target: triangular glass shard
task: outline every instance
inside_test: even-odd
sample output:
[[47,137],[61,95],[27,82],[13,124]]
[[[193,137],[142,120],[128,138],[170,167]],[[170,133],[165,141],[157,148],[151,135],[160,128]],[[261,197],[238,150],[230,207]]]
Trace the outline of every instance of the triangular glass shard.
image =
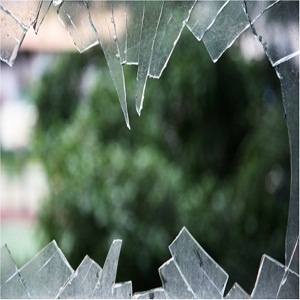
[[[253,31],[257,36],[263,47],[269,59],[274,67],[283,61],[291,58],[299,53],[299,1],[279,1],[264,11],[264,13],[253,23]],[[248,15],[251,20],[255,19],[255,17],[250,9],[247,8],[249,3],[247,0],[246,5]]]
[[153,46],[156,37],[157,29],[164,6],[164,2],[160,0],[156,1],[145,1],[145,6],[143,20],[141,37],[139,53],[138,66],[136,88],[136,109],[139,115],[140,115],[143,105],[144,95],[147,79],[149,75],[149,71]]
[[41,4],[40,8],[37,15],[36,21],[33,26],[34,29],[36,34],[37,34],[42,23],[52,3],[52,0],[43,0]]
[[17,56],[20,47],[27,32],[27,30],[20,22],[1,6],[2,1],[0,4],[0,17],[1,21],[0,40],[1,47],[0,52],[0,56],[1,60],[5,62],[9,65],[12,66]]
[[187,23],[188,28],[199,41],[201,40],[203,36],[206,31],[214,22],[217,16],[226,5],[228,1],[206,1],[198,0],[195,5],[193,9],[190,17]]
[[251,298],[258,299],[275,299],[282,280],[284,276],[285,272],[285,267],[277,261],[267,255],[263,255],[256,280],[254,288],[251,294]]
[[145,292],[139,292],[134,294],[133,297],[135,299],[167,299],[167,297],[165,293],[163,288],[156,288]]
[[98,44],[98,38],[94,29],[91,25],[89,13],[86,4],[84,0],[72,1],[69,0],[62,3],[58,10],[58,15],[59,19],[70,34],[78,51],[81,53],[90,48]]
[[191,299],[196,298],[191,288],[188,284],[184,279],[174,261],[174,258],[172,258],[169,260],[159,268],[159,273],[163,286],[165,292],[168,298],[185,299]]
[[118,283],[114,285],[113,296],[114,299],[131,299],[132,297],[132,282],[130,281],[122,283]]
[[92,298],[92,294],[101,275],[102,270],[100,266],[87,256],[86,256],[81,263],[77,269],[67,283],[61,289],[57,298],[64,299],[73,299],[77,298],[88,299]]
[[126,1],[126,56],[125,54],[126,60],[126,64],[130,65],[133,64],[138,65],[141,37],[143,22],[144,11],[145,1]]
[[114,298],[114,292],[113,294],[116,277],[119,258],[122,242],[121,240],[114,240],[110,248],[106,259],[103,268],[101,275],[93,292],[92,298],[97,298],[101,299],[105,298],[107,299],[111,298]]
[[185,21],[188,19],[194,3],[193,1],[166,1],[165,3],[157,30],[152,52],[151,63],[149,73],[150,77],[159,78],[163,70],[166,66],[169,59],[174,49],[183,29],[185,25]]
[[58,294],[60,289],[67,281],[74,272],[65,257],[61,251],[58,247],[55,241],[52,242],[42,249],[39,253],[20,269],[21,276],[24,280],[25,286],[31,298],[55,298]]
[[238,37],[244,31],[250,26],[249,21],[244,11],[244,9],[240,1],[229,1],[229,3],[225,6],[212,25],[206,32],[203,37],[203,42],[213,61],[216,62],[227,49],[231,47],[231,46]]
[[114,83],[118,96],[125,119],[126,124],[129,129],[130,127],[127,106],[124,72],[123,67],[120,62],[120,52],[118,48],[115,26],[115,22],[114,17],[112,11],[112,5],[111,1],[95,1],[86,1],[89,11],[91,19],[91,25],[95,28],[99,42],[102,48]]
[[22,279],[20,275],[13,259],[7,245],[6,245],[1,248],[0,252],[1,258],[0,272],[1,278],[0,293],[1,299],[15,298],[16,299],[28,299],[29,295],[25,287]]
[[192,289],[197,298],[222,298],[223,296],[228,277],[227,273],[213,260],[197,242],[184,226],[176,238],[169,247],[171,253],[177,266],[178,266],[186,281]]
[[234,284],[226,296],[225,299],[250,299],[250,295],[244,291],[244,290],[238,283],[234,283]]

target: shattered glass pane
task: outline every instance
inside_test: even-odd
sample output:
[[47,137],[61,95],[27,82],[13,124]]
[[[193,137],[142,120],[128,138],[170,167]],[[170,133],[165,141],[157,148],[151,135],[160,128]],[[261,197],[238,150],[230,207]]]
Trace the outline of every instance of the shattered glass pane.
[[119,257],[121,248],[122,242],[121,240],[114,240],[111,246],[104,264],[103,269],[101,275],[93,292],[92,297],[95,298],[104,298],[108,299],[110,298],[114,298],[114,288],[116,277]]
[[243,290],[239,284],[235,283],[234,284],[226,296],[225,299],[250,299],[250,295],[249,295]]
[[21,25],[18,21],[1,6],[2,2],[1,1],[0,8],[1,31],[0,29],[1,41],[0,40],[1,49],[1,60],[12,66],[17,56],[19,49],[26,34],[27,29]]
[[159,268],[159,273],[163,287],[168,298],[189,299],[196,298],[191,288],[186,282],[181,274],[174,261],[174,258],[172,258]]
[[203,37],[203,42],[213,61],[216,62],[226,50],[230,47],[243,31],[245,31],[250,25],[240,1],[229,1],[220,14],[216,18],[214,22],[210,28],[206,32]]
[[204,1],[198,0],[193,9],[190,17],[187,23],[187,26],[189,29],[200,42],[203,36],[206,31],[214,22],[217,16],[222,10],[228,1]]
[[222,298],[223,296],[228,277],[227,273],[213,260],[197,242],[187,230],[186,228],[183,228],[179,234],[169,247],[171,253],[176,264],[193,291],[196,297],[201,298]]
[[151,61],[151,57],[154,41],[158,24],[160,21],[161,16],[164,5],[164,2],[160,1],[145,1],[145,4],[143,17],[141,37],[139,53],[138,64],[137,78],[136,91],[136,109],[139,115],[140,115],[143,106],[144,94],[147,80],[149,73],[150,65]]
[[285,274],[280,285],[280,287],[276,296],[277,299],[299,299],[299,276],[296,274],[288,270]]
[[[34,24],[36,21],[36,19],[40,9],[42,1],[35,0],[31,1],[25,0],[15,0],[13,1],[1,0],[1,6],[6,10],[18,21],[28,30],[30,26]],[[1,28],[2,26],[2,21],[1,23]]]
[[276,67],[276,71],[281,83],[283,102],[289,134],[291,159],[291,183],[290,194],[289,213],[286,237],[285,264],[288,265],[299,236],[299,55],[289,60],[280,64]]
[[288,265],[288,269],[293,272],[299,275],[299,238],[298,236],[297,242],[295,247],[289,264]]
[[24,299],[29,298],[29,296],[26,290],[21,277],[18,271],[14,261],[7,246],[6,245],[1,248],[0,252],[1,258],[0,272],[1,278],[0,293],[1,299],[14,298]]
[[166,295],[163,288],[156,288],[145,292],[135,293],[133,296],[134,299],[167,299]]
[[64,1],[58,10],[58,16],[61,21],[73,39],[75,45],[79,52],[81,53],[90,48],[98,44],[98,39],[94,30],[90,22],[89,13],[86,5],[84,1],[72,1]]
[[70,299],[81,298],[87,299],[92,298],[92,294],[95,287],[101,274],[102,270],[100,266],[87,256],[82,260],[82,262],[69,280],[62,288],[57,298],[66,299]]
[[41,6],[38,12],[37,16],[36,21],[33,26],[34,29],[36,34],[38,33],[40,26],[42,23],[49,9],[52,2],[52,0],[43,0],[41,4]]
[[127,44],[126,28],[127,16],[128,16],[126,3],[123,1],[112,1],[112,11],[113,17],[115,24],[115,30],[117,45],[118,43],[119,55],[120,63],[123,64],[126,62],[126,50]]
[[250,298],[259,299],[275,299],[283,277],[285,272],[285,267],[281,264],[267,255],[263,255],[258,273],[255,285]]
[[60,249],[56,245],[55,240],[49,244],[43,249],[32,259],[25,265],[20,269],[21,276],[24,280],[25,286],[31,298],[55,298],[58,294],[60,289],[65,283],[73,273],[73,270],[64,256]]
[[[257,34],[259,40],[263,46],[266,53],[273,66],[275,66],[299,54],[299,1],[277,1],[274,5],[270,6],[254,24],[253,29],[254,33]],[[254,20],[253,10],[247,10],[250,20]],[[246,7],[248,6],[248,2],[246,2]]]
[[102,48],[107,61],[111,74],[119,99],[123,112],[125,119],[127,127],[130,128],[127,107],[125,84],[125,81],[123,67],[120,61],[120,52],[118,47],[115,26],[115,22],[114,17],[112,11],[112,5],[109,0],[108,3],[101,1],[87,1],[88,6],[92,24],[92,26],[96,29],[99,42]]
[[138,57],[140,46],[140,42],[142,29],[145,1],[126,1],[126,64],[133,64],[137,65],[139,57]]
[[151,63],[149,73],[151,77],[159,78],[163,70],[166,66],[169,59],[174,49],[187,20],[190,14],[192,8],[193,2],[191,1],[168,1],[164,3],[163,10],[160,19],[155,38],[151,59]]

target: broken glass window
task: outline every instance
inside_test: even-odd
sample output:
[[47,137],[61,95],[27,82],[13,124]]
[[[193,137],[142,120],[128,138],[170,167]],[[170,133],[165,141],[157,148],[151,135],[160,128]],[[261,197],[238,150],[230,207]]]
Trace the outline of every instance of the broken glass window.
[[[249,26],[257,38],[281,81],[283,101],[289,133],[291,153],[291,186],[289,215],[286,238],[286,257],[284,265],[265,255],[263,256],[255,286],[251,296],[255,298],[299,298],[299,292],[299,47],[299,1],[293,1],[148,1],[94,1],[90,0],[72,1],[52,0],[42,1],[0,1],[1,32],[1,60],[12,66],[24,38],[30,26],[37,32],[51,4],[57,7],[58,17],[71,35],[78,50],[82,52],[98,44],[102,47],[106,58],[128,127],[129,122],[123,64],[137,65],[136,108],[139,114],[142,109],[146,85],[148,77],[159,78],[165,68],[185,25],[199,41],[203,41],[213,61],[217,61],[220,57]],[[101,273],[101,268],[87,256],[74,274],[72,269],[55,243],[51,243],[18,271],[6,246],[1,249],[1,298],[56,297],[84,297],[129,298],[132,294],[132,282],[115,283],[116,274],[121,242],[116,240],[112,245]],[[203,249],[184,228],[170,246],[172,257],[159,270],[163,287],[140,293],[134,293],[133,298],[199,297],[222,298],[228,276],[223,270]],[[225,298],[246,298],[250,296],[236,283]]]

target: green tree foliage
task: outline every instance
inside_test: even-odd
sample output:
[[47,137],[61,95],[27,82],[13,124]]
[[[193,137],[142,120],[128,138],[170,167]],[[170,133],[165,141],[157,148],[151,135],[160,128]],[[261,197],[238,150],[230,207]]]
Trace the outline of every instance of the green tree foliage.
[[229,273],[231,282],[237,281],[249,292],[253,286],[262,254],[266,253],[284,262],[284,243],[289,193],[289,155],[287,134],[280,94],[279,82],[274,71],[266,61],[248,62],[243,60],[238,45],[234,47],[215,64],[212,63],[204,47],[189,34],[184,34],[175,50],[167,68],[160,80],[150,80],[147,87],[143,112],[140,118],[134,112],[134,103],[135,68],[126,67],[126,74],[132,131],[126,128],[123,117],[104,57],[97,49],[84,54],[63,54],[41,80],[33,93],[40,113],[36,135],[36,152],[45,166],[48,176],[51,193],[40,212],[40,227],[44,234],[45,242],[55,238],[75,269],[87,253],[102,266],[112,240],[120,237],[123,241],[118,276],[119,280],[133,280],[134,291],[148,289],[160,285],[158,267],[170,257],[168,246],[183,226],[187,227],[213,258]]

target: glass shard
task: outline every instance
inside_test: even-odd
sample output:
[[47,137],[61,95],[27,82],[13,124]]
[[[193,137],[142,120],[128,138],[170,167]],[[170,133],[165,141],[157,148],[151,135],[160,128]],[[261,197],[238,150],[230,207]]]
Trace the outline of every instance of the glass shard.
[[132,297],[132,282],[130,281],[122,283],[118,283],[114,285],[113,296],[114,299],[131,299]]
[[124,72],[122,64],[120,62],[120,52],[118,48],[117,39],[115,32],[115,22],[114,17],[112,12],[112,8],[111,1],[86,1],[89,11],[91,19],[91,23],[93,27],[97,33],[98,40],[103,50],[118,96],[125,119],[127,127],[130,128],[127,106],[125,84]]
[[295,248],[294,249],[292,256],[288,265],[288,269],[293,272],[299,275],[299,237],[298,237]]
[[289,134],[290,149],[291,157],[291,179],[290,198],[286,239],[285,260],[285,264],[288,265],[292,256],[293,251],[299,237],[299,55],[289,60],[276,66],[276,71],[279,78],[280,77],[283,102]]
[[52,241],[33,258],[26,264],[20,269],[21,276],[24,280],[25,286],[31,298],[55,298],[58,294],[61,287],[63,286],[73,273],[73,270],[69,264],[65,257],[61,251],[58,247],[55,241]]
[[81,263],[77,269],[69,280],[62,288],[57,298],[64,299],[76,299],[80,298],[84,299],[88,299],[92,298],[92,294],[95,287],[101,274],[102,270],[100,266],[87,256],[86,256]]
[[0,34],[1,38],[0,42],[1,46],[1,60],[5,62],[9,65],[12,66],[17,56],[20,47],[26,34],[27,30],[20,22],[1,6],[2,2],[1,1],[0,8],[0,13],[1,27]]
[[[6,10],[20,23],[28,30],[30,26],[34,24],[36,21],[41,5],[42,1],[36,0],[31,1],[25,0],[17,0],[11,1],[5,0],[1,0],[1,6]],[[2,26],[2,21],[1,23],[1,28]]]
[[0,253],[1,259],[0,272],[1,276],[0,293],[1,299],[16,298],[21,299],[25,299],[30,297],[26,290],[21,277],[18,271],[14,261],[8,248],[6,245],[1,248]]
[[253,291],[252,290],[251,298],[258,299],[275,299],[282,280],[285,273],[285,267],[281,264],[267,255],[263,255],[262,258],[257,277]]
[[193,6],[193,1],[166,1],[161,15],[159,24],[157,30],[152,52],[151,63],[149,73],[150,77],[159,78],[163,70],[166,66],[168,61],[185,25],[185,21],[189,18],[190,13]]
[[121,64],[125,64],[126,60],[126,50],[127,44],[126,46],[127,41],[126,36],[126,29],[127,9],[126,2],[122,1],[112,1],[112,11],[113,17],[115,24],[115,31],[116,39],[118,46],[120,57],[120,62]]
[[[279,1],[265,10],[265,11],[255,22],[252,26],[253,32],[255,34],[262,45],[269,59],[273,66],[277,65],[285,59],[289,59],[298,54],[299,54],[299,1]],[[250,20],[256,19],[251,10],[247,9],[249,2],[246,2],[246,7]]]
[[230,1],[222,10],[210,28],[206,32],[203,37],[203,42],[213,61],[216,62],[227,49],[231,47],[231,46],[241,33],[247,29],[250,25],[247,17],[242,6],[240,1]]
[[247,294],[238,283],[234,283],[234,284],[226,296],[225,299],[250,299],[250,295]]
[[126,53],[125,58],[126,56],[126,64],[130,65],[133,64],[137,65],[139,58],[139,53],[141,37],[143,22],[144,11],[145,1],[126,1]]
[[171,253],[178,268],[179,268],[185,279],[192,289],[197,298],[222,298],[228,278],[227,274],[205,251],[192,236],[185,227],[184,227],[176,238],[169,247]]
[[159,273],[164,290],[168,298],[185,299],[191,299],[196,298],[191,288],[184,279],[184,277],[180,274],[180,270],[177,267],[174,261],[174,258],[172,258],[169,260],[159,268]]
[[64,1],[58,10],[58,15],[59,19],[70,34],[74,42],[75,46],[78,50],[81,53],[90,48],[98,44],[98,39],[94,29],[91,25],[89,13],[85,2],[83,1]]
[[144,292],[139,292],[134,294],[133,297],[135,299],[167,299],[167,297],[165,293],[163,288],[157,288]]
[[106,259],[103,268],[101,275],[95,288],[92,297],[95,298],[99,298],[103,299],[104,298],[108,299],[110,298],[114,298],[114,292],[113,294],[116,277],[119,257],[121,248],[122,242],[121,240],[114,240],[110,248]]
[[254,23],[259,16],[260,16],[276,2],[280,0],[275,0],[277,1],[244,1],[244,6],[246,9],[246,13],[250,23]]
[[226,5],[229,1],[204,1],[198,0],[195,5],[193,9],[190,17],[187,23],[188,28],[193,34],[199,42],[203,36],[206,31],[213,23],[218,15]]
[[164,6],[164,1],[145,1],[144,13],[143,18],[141,38],[140,45],[138,62],[138,66],[136,88],[136,109],[139,115],[140,115],[143,105],[144,95],[147,79],[149,75],[149,71],[150,65],[153,46],[156,35],[157,29]]
[[41,3],[41,5],[36,18],[36,22],[33,24],[33,28],[34,28],[36,34],[38,33],[40,26],[42,23],[52,3],[52,0],[43,0]]
[[277,299],[299,299],[299,276],[296,274],[288,270],[285,274],[280,285],[280,287],[276,296]]

